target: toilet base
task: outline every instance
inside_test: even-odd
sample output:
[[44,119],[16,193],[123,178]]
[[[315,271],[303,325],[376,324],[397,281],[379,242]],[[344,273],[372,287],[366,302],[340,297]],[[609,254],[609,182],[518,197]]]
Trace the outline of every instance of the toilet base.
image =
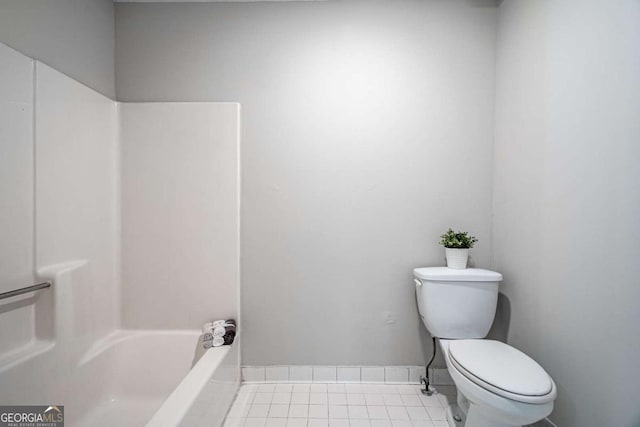
[[[469,407],[472,413],[470,417],[466,417],[469,414],[465,414],[457,404],[450,404],[446,410],[446,420],[449,427],[523,427],[519,425],[503,424],[497,424],[493,421],[489,420],[484,417],[479,415],[477,407]],[[459,400],[461,397],[465,400],[462,396],[458,395]]]
[[[446,420],[449,426],[450,427],[464,427],[465,422],[464,414],[459,409],[457,405],[452,404],[447,407],[446,412]],[[460,419],[460,421],[456,421],[456,417]]]

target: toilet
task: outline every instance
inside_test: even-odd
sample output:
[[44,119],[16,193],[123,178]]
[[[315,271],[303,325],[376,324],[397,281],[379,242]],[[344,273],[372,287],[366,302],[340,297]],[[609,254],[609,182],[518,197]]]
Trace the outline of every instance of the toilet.
[[494,320],[501,274],[490,270],[472,268],[459,270],[445,267],[414,268],[414,277],[419,313],[426,328],[433,337],[437,338],[445,359],[448,371],[457,388],[457,402],[447,409],[447,420],[450,427],[510,427],[532,424],[551,414],[557,393],[555,382],[538,363],[522,352],[502,342],[485,339]]

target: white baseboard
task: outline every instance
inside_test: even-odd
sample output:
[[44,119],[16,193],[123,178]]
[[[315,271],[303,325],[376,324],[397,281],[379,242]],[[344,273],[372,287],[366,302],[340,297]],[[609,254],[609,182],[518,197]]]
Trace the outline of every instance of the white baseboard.
[[[242,366],[242,378],[245,383],[276,382],[308,382],[331,383],[376,383],[399,384],[418,384],[426,369],[422,366],[311,366],[289,365],[279,365],[275,366]],[[447,370],[443,368],[430,368],[430,377],[432,385],[453,385],[453,382]]]

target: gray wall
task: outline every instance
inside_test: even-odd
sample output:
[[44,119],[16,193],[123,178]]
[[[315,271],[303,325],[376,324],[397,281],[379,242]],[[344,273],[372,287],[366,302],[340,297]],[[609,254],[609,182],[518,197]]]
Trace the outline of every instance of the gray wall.
[[114,6],[111,0],[0,0],[0,41],[30,57],[41,61],[111,98],[115,98],[114,57]]
[[551,419],[562,427],[640,426],[637,388],[640,381],[640,342],[638,338],[640,289],[640,267],[637,250],[640,245],[640,60],[640,3],[636,0],[574,2],[568,0],[503,2],[499,12],[493,241],[493,265],[506,276],[502,288],[511,303],[510,343],[534,357],[554,378],[560,392]]
[[437,245],[438,237],[448,226],[467,229],[481,239],[473,254],[478,265],[489,265],[496,15],[495,7],[471,7],[467,1],[388,1],[213,4],[120,4],[116,6],[116,70],[119,101],[239,101],[243,106],[242,191],[242,295],[244,364],[420,364],[431,346],[417,315],[411,271],[414,267],[443,264],[443,250]]

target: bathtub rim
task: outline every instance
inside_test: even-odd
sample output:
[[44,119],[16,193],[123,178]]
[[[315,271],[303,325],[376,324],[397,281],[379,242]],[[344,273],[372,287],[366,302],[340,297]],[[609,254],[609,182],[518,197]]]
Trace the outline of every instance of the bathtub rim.
[[182,380],[148,422],[145,427],[157,427],[178,426],[185,417],[193,402],[195,397],[201,392],[214,373],[220,366],[228,355],[235,344],[208,349]]

